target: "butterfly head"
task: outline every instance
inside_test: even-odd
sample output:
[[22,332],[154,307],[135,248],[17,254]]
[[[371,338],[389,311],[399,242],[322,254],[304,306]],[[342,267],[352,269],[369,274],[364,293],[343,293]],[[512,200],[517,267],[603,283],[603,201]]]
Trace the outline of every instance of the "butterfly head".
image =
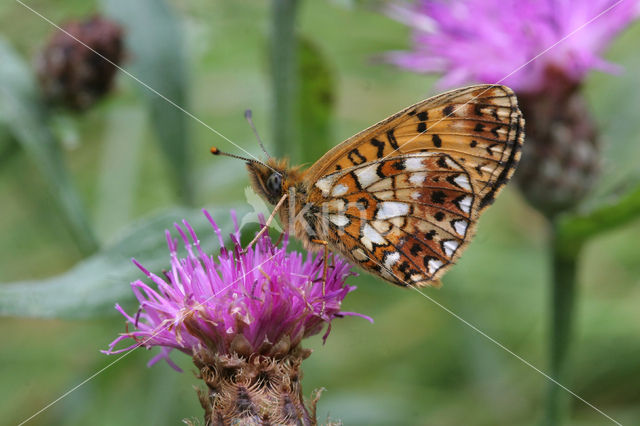
[[251,183],[254,191],[271,204],[275,205],[288,190],[289,183],[288,162],[285,160],[268,159],[267,163],[247,162],[247,169],[249,173]]
[[275,205],[284,194],[288,192],[290,186],[299,181],[301,176],[298,167],[290,168],[289,163],[287,159],[278,159],[270,158],[265,162],[238,156],[222,152],[216,148],[211,148],[211,153],[215,155],[222,155],[240,159],[246,162],[246,166],[249,173],[251,184],[254,191],[271,204]]

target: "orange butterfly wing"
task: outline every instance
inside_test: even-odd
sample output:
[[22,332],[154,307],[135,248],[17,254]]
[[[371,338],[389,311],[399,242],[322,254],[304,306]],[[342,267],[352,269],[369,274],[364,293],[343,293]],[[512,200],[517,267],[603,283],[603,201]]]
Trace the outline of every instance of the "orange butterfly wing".
[[523,121],[514,93],[504,86],[482,85],[451,91],[416,104],[354,136],[331,150],[308,170],[304,178],[308,190],[307,201],[314,205],[319,237],[328,241],[330,246],[366,269],[395,284],[419,286],[432,285],[460,255],[473,234],[478,216],[493,200],[512,175],[518,162],[523,138]]

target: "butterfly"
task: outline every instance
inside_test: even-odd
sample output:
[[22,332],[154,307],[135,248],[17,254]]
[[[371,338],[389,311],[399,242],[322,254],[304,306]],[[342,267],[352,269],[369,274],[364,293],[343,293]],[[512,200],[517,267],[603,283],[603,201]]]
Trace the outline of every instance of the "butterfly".
[[[369,272],[399,286],[440,286],[439,279],[461,255],[474,234],[479,216],[492,202],[512,176],[519,161],[524,135],[524,121],[512,89],[499,85],[476,85],[447,92],[415,104],[356,134],[330,150],[307,170],[289,166],[288,160],[269,158],[265,163],[235,156],[245,160],[254,191],[275,207],[285,229],[293,232],[308,250],[318,251],[324,247],[326,260],[327,250],[338,253]],[[229,155],[212,148],[214,154]]]

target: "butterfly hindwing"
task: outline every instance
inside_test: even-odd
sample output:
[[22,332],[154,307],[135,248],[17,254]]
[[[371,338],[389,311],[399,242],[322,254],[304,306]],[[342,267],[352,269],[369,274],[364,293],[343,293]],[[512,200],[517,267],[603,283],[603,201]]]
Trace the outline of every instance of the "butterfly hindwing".
[[317,211],[317,220],[324,221],[326,235],[321,236],[346,256],[364,268],[398,285],[424,286],[434,284],[439,276],[457,259],[471,236],[475,225],[474,211],[476,199],[470,184],[470,177],[463,167],[446,154],[426,152],[396,156],[388,159],[380,160],[332,173],[314,184],[315,203],[320,207]]

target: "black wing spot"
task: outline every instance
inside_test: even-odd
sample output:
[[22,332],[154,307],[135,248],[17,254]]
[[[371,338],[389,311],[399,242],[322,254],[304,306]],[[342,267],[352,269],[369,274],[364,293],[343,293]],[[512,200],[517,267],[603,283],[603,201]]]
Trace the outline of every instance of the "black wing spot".
[[418,133],[422,133],[426,131],[427,127],[426,128],[426,123],[422,122],[420,122],[417,127],[417,131]]
[[450,116],[453,112],[454,108],[453,105],[449,105],[445,107],[444,107],[442,111],[442,112],[445,117]]
[[432,192],[431,197],[431,201],[434,203],[439,204],[443,204],[446,200],[446,194],[442,191],[439,190],[437,191]]
[[486,147],[486,150],[490,156],[493,156],[493,153],[492,148],[500,144],[496,143],[494,143]]
[[477,146],[477,144],[478,144],[476,140],[472,140],[470,143],[470,147],[473,148]]
[[393,163],[393,167],[397,170],[404,170],[405,168],[404,161],[400,160]]
[[390,144],[394,150],[398,150],[399,148],[399,146],[395,137],[394,133],[394,129],[391,129],[386,132],[386,133],[388,140]]
[[417,256],[422,250],[422,248],[420,244],[414,243],[410,249],[410,253],[414,256]]
[[354,166],[360,165],[366,162],[367,161],[365,157],[361,154],[357,148],[351,150],[348,155],[349,160],[353,163]]
[[428,240],[433,240],[434,236],[436,235],[436,231],[435,230],[431,230],[425,234],[425,238]]
[[379,158],[383,157],[384,152],[385,142],[377,140],[378,139],[373,138],[370,142],[373,146],[377,148],[377,151],[376,156]]
[[474,131],[477,132],[483,132],[484,130],[484,125],[481,123],[477,123],[475,127],[474,126]]
[[417,114],[417,118],[421,121],[427,121],[428,119],[428,112],[424,111]]
[[434,216],[437,221],[441,221],[443,220],[445,216],[443,212],[439,211]]
[[363,188],[362,187],[360,183],[358,178],[352,170],[349,174],[355,183],[358,189],[358,190],[362,191]]
[[491,133],[497,138],[499,138],[499,134],[498,131],[502,126],[500,125],[498,125],[491,129]]
[[450,168],[446,161],[444,156],[442,156],[438,159],[437,163],[439,167],[446,169],[450,169]]
[[368,209],[369,205],[369,201],[367,198],[363,197],[362,197],[358,199],[356,203],[356,208],[361,211],[364,211]]
[[434,134],[432,137],[432,141],[435,147],[440,148],[442,145],[442,141],[438,134]]

